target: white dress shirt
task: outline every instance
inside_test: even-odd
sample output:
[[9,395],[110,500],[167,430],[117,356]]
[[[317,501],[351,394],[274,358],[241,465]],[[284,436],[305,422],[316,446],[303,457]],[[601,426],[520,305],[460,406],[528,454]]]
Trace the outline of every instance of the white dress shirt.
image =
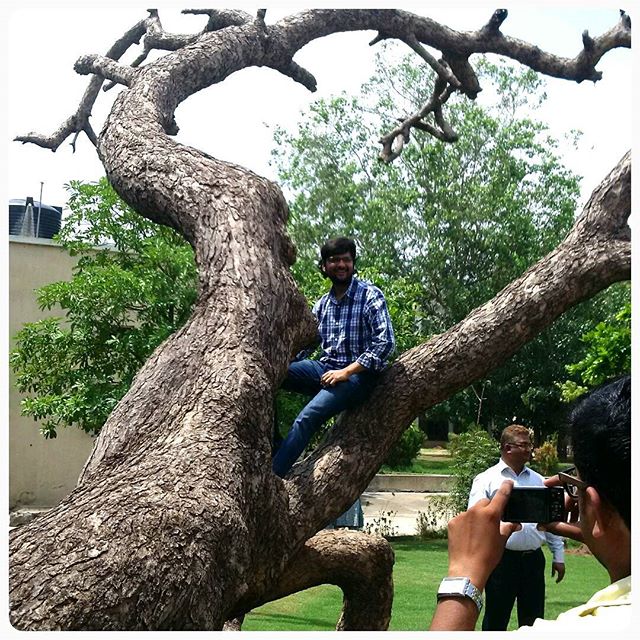
[[[526,465],[520,474],[516,474],[514,470],[501,458],[498,463],[475,477],[469,496],[468,509],[483,498],[491,499],[505,479],[510,479],[514,481],[514,486],[527,487],[544,486],[544,478]],[[553,562],[564,563],[564,549],[563,538],[548,532],[537,531],[537,523],[522,523],[522,529],[511,534],[506,543],[506,548],[515,551],[527,551],[539,549],[545,541],[552,551]]]

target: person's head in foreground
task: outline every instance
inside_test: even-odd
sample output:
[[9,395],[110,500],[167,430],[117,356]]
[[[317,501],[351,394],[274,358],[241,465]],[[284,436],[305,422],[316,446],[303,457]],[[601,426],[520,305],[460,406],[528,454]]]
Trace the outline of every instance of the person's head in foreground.
[[[631,582],[631,378],[626,376],[595,389],[577,403],[569,418],[575,467],[545,480],[546,486],[565,486],[567,510],[571,515],[570,522],[549,523],[543,526],[547,530],[585,543],[608,572],[612,584],[595,594],[589,601],[562,614],[554,621],[536,620],[533,629],[553,628],[559,630],[587,630],[597,623],[614,629],[630,624]],[[431,630],[469,630],[474,629],[486,580],[501,558],[506,540],[521,525],[500,521],[511,492],[512,482],[506,480],[491,501],[483,500],[449,522],[449,578],[444,580],[439,590],[438,605],[432,621]],[[451,581],[453,577],[464,580]]]

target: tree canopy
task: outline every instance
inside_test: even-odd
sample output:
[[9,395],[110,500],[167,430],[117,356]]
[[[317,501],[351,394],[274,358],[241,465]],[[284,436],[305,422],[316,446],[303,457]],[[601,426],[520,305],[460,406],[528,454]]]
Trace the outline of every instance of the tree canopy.
[[[323,286],[315,265],[319,247],[327,237],[343,234],[358,239],[360,272],[388,292],[400,353],[461,320],[476,306],[485,302],[563,239],[574,222],[580,180],[562,164],[560,141],[550,136],[544,124],[535,118],[535,106],[545,101],[544,80],[535,72],[481,59],[476,68],[481,82],[493,99],[483,105],[453,96],[449,102],[449,121],[460,137],[454,146],[417,131],[413,142],[392,165],[379,163],[375,141],[392,125],[396,112],[414,112],[427,89],[426,68],[390,46],[376,57],[376,73],[358,92],[315,102],[296,128],[276,129],[273,156],[283,185],[292,198],[289,230],[300,254],[293,271],[303,291],[312,299],[320,295]],[[620,294],[612,289],[566,315],[489,376],[430,411],[433,421],[451,421],[458,432],[475,421],[500,430],[515,417],[532,425],[540,436],[560,429],[564,410],[557,383],[565,378],[564,366],[584,350],[580,335],[599,322],[603,313],[619,304]]]
[[155,348],[186,321],[190,314],[197,292],[196,270],[191,247],[172,229],[152,223],[130,209],[103,178],[98,184],[83,184],[73,181],[69,185],[69,205],[70,211],[57,238],[63,248],[79,258],[71,279],[48,284],[36,291],[40,309],[63,311],[63,317],[52,316],[26,325],[18,332],[10,359],[19,391],[31,393],[23,401],[23,412],[41,421],[44,437],[56,437],[58,427],[74,424],[91,434],[97,434],[114,407],[130,387],[133,377]]

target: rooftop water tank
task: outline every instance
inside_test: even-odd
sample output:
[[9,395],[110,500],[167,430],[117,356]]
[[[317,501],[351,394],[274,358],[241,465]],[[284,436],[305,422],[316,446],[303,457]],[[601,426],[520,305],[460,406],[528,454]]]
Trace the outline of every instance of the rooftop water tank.
[[24,199],[9,199],[9,234],[14,235],[30,237],[51,238],[61,230],[62,207],[53,206],[42,204],[38,201],[34,201],[31,196]]

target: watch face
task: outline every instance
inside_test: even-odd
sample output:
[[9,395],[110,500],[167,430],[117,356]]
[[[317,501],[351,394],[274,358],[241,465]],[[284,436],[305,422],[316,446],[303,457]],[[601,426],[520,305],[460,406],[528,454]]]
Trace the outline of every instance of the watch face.
[[456,592],[463,593],[466,586],[467,580],[466,578],[461,577],[459,578],[446,578],[446,588],[451,590],[452,592]]

